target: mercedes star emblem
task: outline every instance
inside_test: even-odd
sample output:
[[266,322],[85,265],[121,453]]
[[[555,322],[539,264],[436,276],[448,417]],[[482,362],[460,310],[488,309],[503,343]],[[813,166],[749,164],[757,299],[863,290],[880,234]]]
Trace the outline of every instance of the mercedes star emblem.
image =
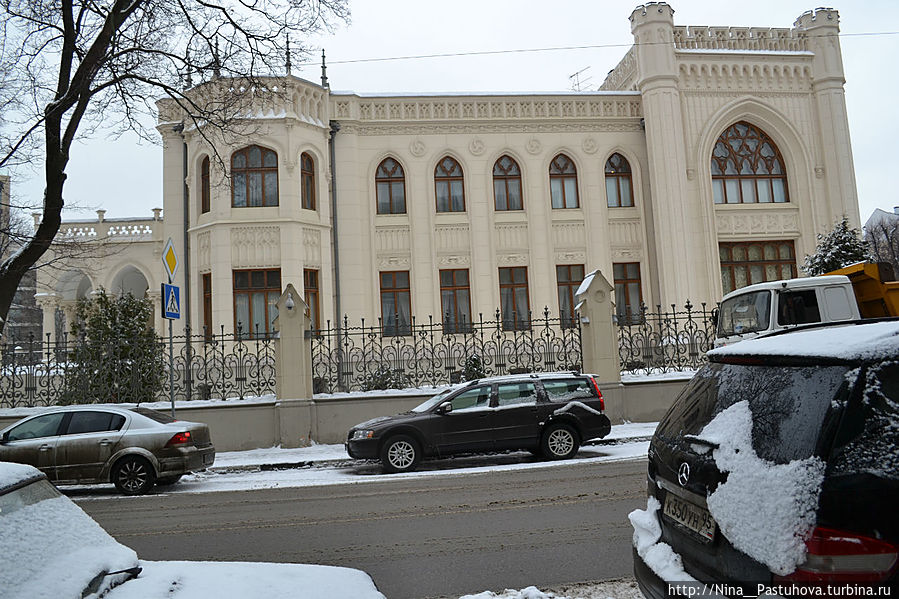
[[687,462],[683,462],[680,466],[678,472],[678,480],[681,486],[686,486],[689,480],[690,474],[690,467]]

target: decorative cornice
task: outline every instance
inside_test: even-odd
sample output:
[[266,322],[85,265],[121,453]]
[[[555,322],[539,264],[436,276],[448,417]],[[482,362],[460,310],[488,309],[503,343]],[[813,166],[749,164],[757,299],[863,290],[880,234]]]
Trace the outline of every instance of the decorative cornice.
[[[342,133],[366,136],[395,135],[471,134],[476,133],[484,134],[499,133],[578,133],[629,132],[642,132],[638,118],[630,121],[592,122],[565,122],[529,123],[463,124],[382,124],[360,125],[353,123],[342,123]],[[410,145],[410,152],[415,153]]]

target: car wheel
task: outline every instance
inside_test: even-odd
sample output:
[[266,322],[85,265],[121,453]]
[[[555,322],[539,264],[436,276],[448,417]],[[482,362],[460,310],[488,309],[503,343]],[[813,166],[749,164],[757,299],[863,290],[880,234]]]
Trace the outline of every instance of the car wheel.
[[389,473],[406,472],[413,470],[417,465],[420,459],[420,449],[418,443],[411,437],[404,435],[389,438],[382,448],[380,457],[384,470]]
[[112,482],[120,492],[126,495],[140,495],[145,494],[151,489],[155,482],[155,476],[152,465],[144,458],[137,456],[128,456],[119,461],[112,470]]
[[183,476],[179,474],[179,475],[163,477],[156,479],[156,486],[167,486],[176,484]]
[[554,460],[571,458],[576,454],[579,448],[579,442],[577,432],[571,427],[565,424],[552,424],[545,431],[542,438],[541,447],[544,457]]

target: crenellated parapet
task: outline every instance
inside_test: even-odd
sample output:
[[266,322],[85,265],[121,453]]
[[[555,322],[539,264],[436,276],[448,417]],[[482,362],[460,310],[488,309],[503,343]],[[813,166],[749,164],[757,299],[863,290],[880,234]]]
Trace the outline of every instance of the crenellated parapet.
[[674,26],[674,43],[676,49],[741,51],[758,52],[803,52],[808,50],[807,37],[802,29],[741,27]]

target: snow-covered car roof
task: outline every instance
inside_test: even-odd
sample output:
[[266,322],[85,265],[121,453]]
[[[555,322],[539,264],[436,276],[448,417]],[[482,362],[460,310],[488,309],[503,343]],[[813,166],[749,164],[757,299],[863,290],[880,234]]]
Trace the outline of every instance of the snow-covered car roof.
[[764,356],[808,358],[820,358],[837,361],[856,362],[872,361],[892,358],[899,359],[899,319],[868,322],[862,321],[836,326],[817,326],[746,340],[707,352],[712,361],[730,356]]

